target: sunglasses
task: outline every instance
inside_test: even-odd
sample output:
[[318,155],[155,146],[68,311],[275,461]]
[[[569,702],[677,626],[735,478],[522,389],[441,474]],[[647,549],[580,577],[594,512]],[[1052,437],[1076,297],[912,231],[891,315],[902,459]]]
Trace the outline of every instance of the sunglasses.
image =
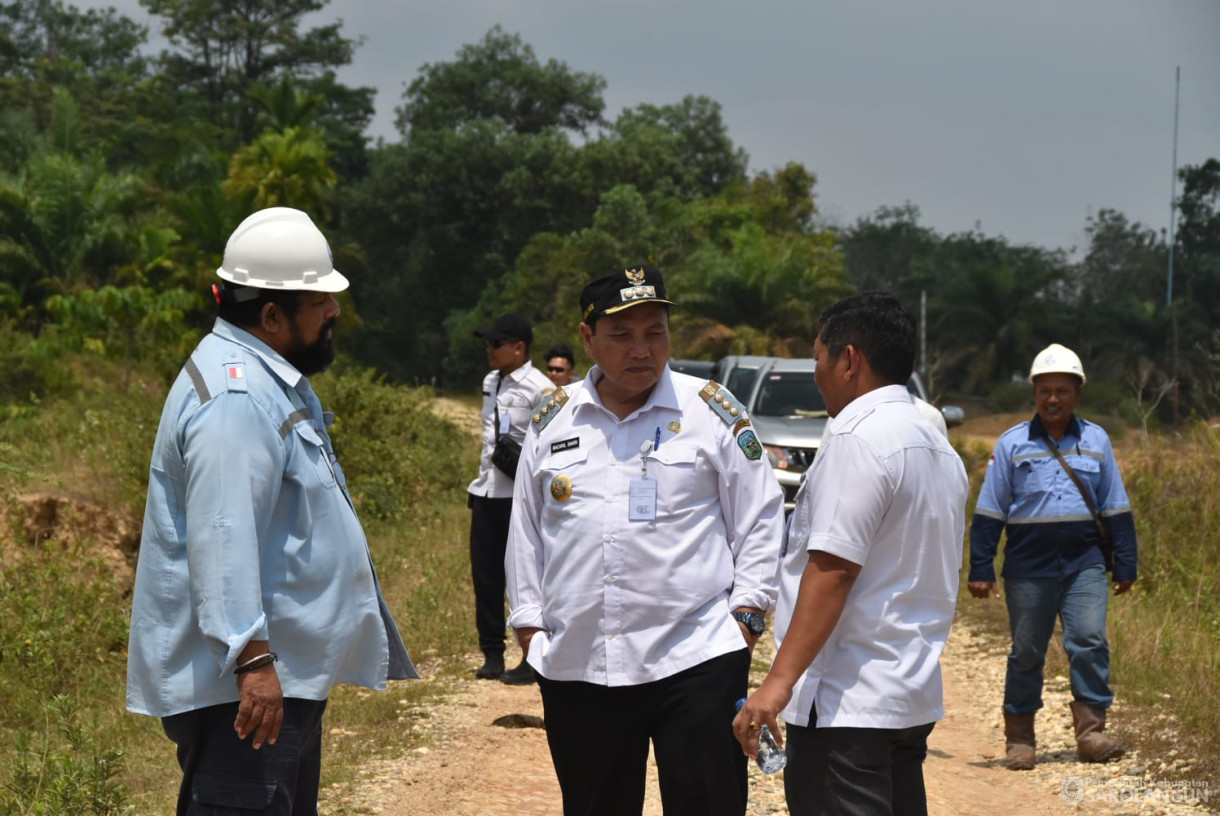
[[566,367],[558,366],[560,367],[547,365],[546,371],[550,373],[562,373],[570,371],[571,369]]
[[512,344],[519,341],[509,340],[489,340],[485,341],[488,348],[497,349],[505,345]]

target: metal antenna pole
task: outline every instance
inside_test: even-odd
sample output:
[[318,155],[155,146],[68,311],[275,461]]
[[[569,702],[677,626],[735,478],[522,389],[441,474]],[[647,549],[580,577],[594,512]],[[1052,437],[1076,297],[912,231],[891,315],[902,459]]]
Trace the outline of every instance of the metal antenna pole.
[[1173,268],[1174,246],[1176,242],[1175,222],[1176,216],[1176,188],[1178,133],[1180,86],[1180,65],[1175,68],[1175,106],[1173,138],[1173,169],[1171,177],[1171,189],[1168,256],[1167,299],[1166,304],[1169,308],[1172,304],[1173,280]]
[[925,381],[925,387],[930,389],[931,385],[927,382],[928,376],[926,353],[926,290],[921,290],[920,313],[920,345],[921,361],[920,365],[922,376]]

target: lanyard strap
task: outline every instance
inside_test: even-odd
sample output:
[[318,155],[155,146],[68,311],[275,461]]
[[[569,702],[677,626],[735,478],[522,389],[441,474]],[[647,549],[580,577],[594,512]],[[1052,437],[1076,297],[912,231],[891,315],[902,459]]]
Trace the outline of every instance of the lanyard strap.
[[494,437],[497,442],[500,438],[500,418],[498,402],[498,396],[502,383],[503,375],[497,372],[496,390],[493,396],[494,416]]

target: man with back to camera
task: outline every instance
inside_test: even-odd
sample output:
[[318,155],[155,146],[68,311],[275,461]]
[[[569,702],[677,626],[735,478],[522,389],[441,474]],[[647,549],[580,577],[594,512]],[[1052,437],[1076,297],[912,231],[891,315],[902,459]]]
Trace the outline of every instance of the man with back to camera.
[[762,724],[779,739],[777,715],[787,722],[786,798],[791,814],[927,814],[922,767],[934,722],[944,717],[939,658],[947,639],[957,599],[968,482],[963,464],[940,430],[922,418],[905,386],[913,369],[915,346],[914,322],[896,298],[886,293],[862,293],[839,301],[822,312],[815,344],[816,380],[832,419],[830,440],[821,448],[798,494],[784,545],[776,623],[777,654],[763,685],[748,699],[733,724],[743,750],[756,756]]
[[549,746],[562,792],[564,814],[621,816],[642,812],[649,741],[656,757],[663,806],[667,816],[742,816],[746,807],[747,769],[730,727],[736,701],[745,695],[751,651],[775,598],[775,563],[782,527],[782,494],[741,404],[719,385],[669,371],[669,306],[661,272],[647,264],[594,280],[580,293],[584,349],[596,364],[571,390],[558,388],[536,412],[522,455],[506,564],[512,628],[539,677]]
[[518,313],[498,316],[491,327],[475,331],[475,336],[485,339],[489,371],[482,384],[482,446],[479,476],[468,486],[468,505],[471,510],[470,557],[476,608],[476,625],[484,663],[475,672],[479,679],[498,679],[513,686],[534,683],[534,673],[524,659],[514,668],[505,672],[504,655],[506,634],[504,557],[510,522],[516,458],[511,454],[497,463],[497,448],[516,452],[527,434],[532,409],[554,385],[529,362],[529,350],[534,337],[530,322]]
[[339,308],[333,296],[349,283],[333,266],[326,239],[304,212],[278,207],[257,212],[238,225],[227,244],[217,287],[218,319],[179,373],[166,400],[154,448],[133,599],[128,665],[127,705],[130,711],[161,717],[183,772],[177,807],[178,816],[244,811],[289,816],[316,816],[323,716],[330,688],[343,682],[384,690],[387,680],[418,677],[381,594],[367,544],[326,429],[334,416],[324,412],[306,377],[323,370],[333,359],[332,335]]
[[560,344],[548,349],[544,356],[546,363],[546,375],[556,387],[564,387],[569,385],[578,378],[575,371],[575,356],[573,350],[568,345]]
[[1079,758],[1086,762],[1103,762],[1122,756],[1126,748],[1103,732],[1113,693],[1109,685],[1109,649],[1105,625],[1108,601],[1107,558],[1103,548],[1102,524],[1113,544],[1113,593],[1126,593],[1136,581],[1137,545],[1133,516],[1109,439],[1103,428],[1074,415],[1086,378],[1078,355],[1060,344],[1052,344],[1035,356],[1029,375],[1036,407],[1035,417],[1010,429],[999,438],[990,461],[970,528],[971,564],[967,588],[975,598],[998,597],[994,564],[1001,532],[1008,528],[1003,570],[1013,649],[1008,658],[1003,706],[1008,768],[1028,771],[1036,766],[1035,715],[1042,705],[1043,665],[1056,617],[1061,619],[1073,698],[1071,705]]

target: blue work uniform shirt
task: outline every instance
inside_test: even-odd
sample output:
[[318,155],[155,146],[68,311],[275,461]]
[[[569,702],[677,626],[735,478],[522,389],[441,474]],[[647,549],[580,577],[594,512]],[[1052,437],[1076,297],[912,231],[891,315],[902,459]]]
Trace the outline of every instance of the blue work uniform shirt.
[[[1006,578],[1063,577],[1105,562],[1100,547],[1101,539],[1091,512],[1078,489],[1046,445],[1042,423],[1037,416],[1010,429],[999,438],[990,461],[970,528],[971,564],[969,582],[995,582],[994,562],[1001,534],[1007,526],[1003,573]],[[1092,497],[1100,514],[1108,523],[1115,550],[1113,577],[1115,581],[1136,580],[1137,543],[1130,505],[1107,433],[1100,426],[1073,416],[1066,431],[1056,446]]]
[[150,468],[149,489],[136,574],[129,644],[127,706],[132,711],[162,717],[240,699],[232,671],[238,656],[250,641],[265,639],[280,658],[275,667],[285,697],[324,701],[335,684],[347,683],[382,689],[388,680],[418,677],[382,596],[366,542],[327,431],[330,420],[305,377],[275,351],[246,331],[218,319],[211,333],[200,342],[170,390],[160,422]]

